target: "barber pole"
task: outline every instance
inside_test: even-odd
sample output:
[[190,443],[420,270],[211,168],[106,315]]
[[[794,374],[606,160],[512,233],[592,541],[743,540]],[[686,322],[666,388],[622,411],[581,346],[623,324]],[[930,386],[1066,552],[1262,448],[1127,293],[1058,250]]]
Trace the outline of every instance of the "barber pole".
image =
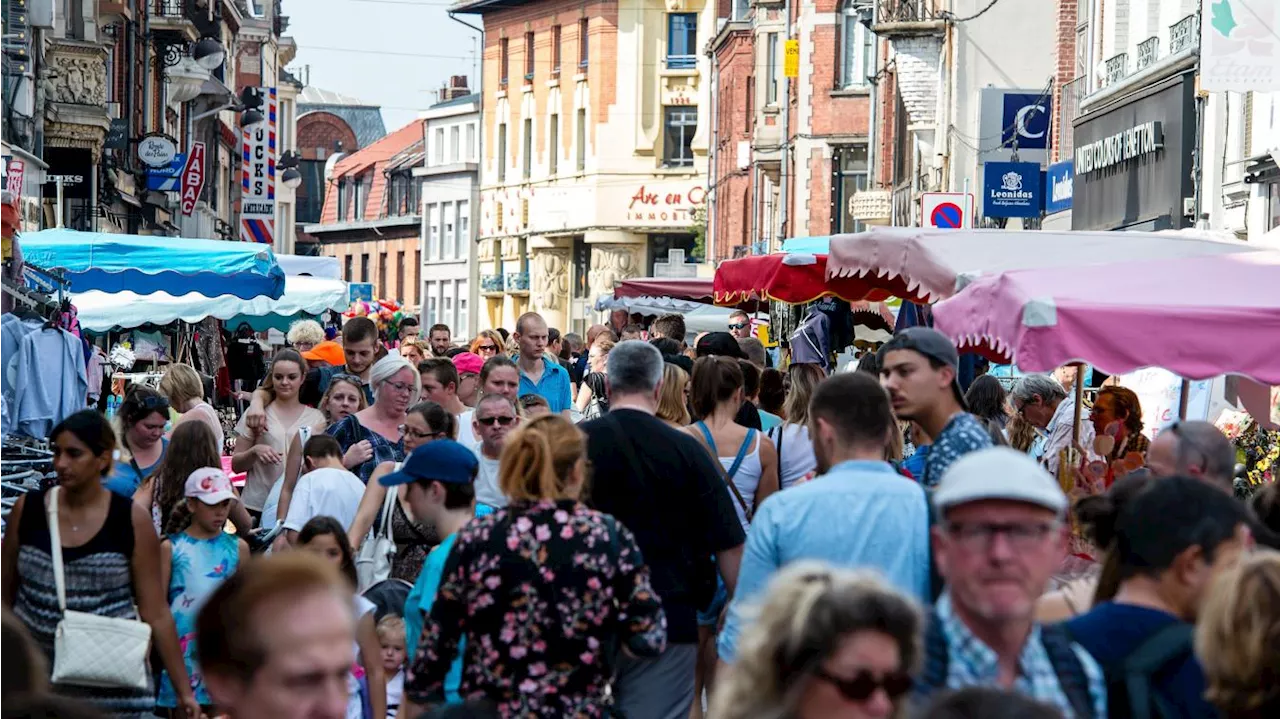
[[195,142],[192,146],[182,173],[181,196],[181,208],[183,216],[191,216],[202,191],[205,180],[205,146],[203,142]]

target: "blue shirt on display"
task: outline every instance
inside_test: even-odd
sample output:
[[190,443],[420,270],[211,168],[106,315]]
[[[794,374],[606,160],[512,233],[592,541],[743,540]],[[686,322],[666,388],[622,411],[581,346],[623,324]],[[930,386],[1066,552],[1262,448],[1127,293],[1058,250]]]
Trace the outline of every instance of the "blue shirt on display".
[[898,589],[928,605],[930,597],[929,568],[929,514],[926,494],[919,484],[897,473],[887,462],[856,460],[839,463],[823,476],[769,496],[755,513],[743,554],[736,591],[718,642],[720,658],[732,663],[741,630],[750,622],[744,610],[763,593],[773,575],[790,562],[806,559],[821,559],[847,569],[869,568],[877,571]]
[[550,360],[545,356],[541,358],[544,368],[542,376],[536,385],[521,369],[518,394],[522,397],[531,394],[537,394],[547,400],[551,413],[560,413],[568,410],[572,407],[571,388],[571,383],[568,371],[557,362]]

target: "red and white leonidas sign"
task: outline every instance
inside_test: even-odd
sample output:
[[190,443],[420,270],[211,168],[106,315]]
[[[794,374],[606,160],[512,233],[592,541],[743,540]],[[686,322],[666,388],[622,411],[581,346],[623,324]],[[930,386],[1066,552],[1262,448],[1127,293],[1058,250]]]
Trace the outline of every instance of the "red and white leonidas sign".
[[193,213],[195,205],[202,191],[205,180],[205,146],[203,142],[195,142],[192,146],[182,172],[181,187],[181,207],[183,216],[189,216]]

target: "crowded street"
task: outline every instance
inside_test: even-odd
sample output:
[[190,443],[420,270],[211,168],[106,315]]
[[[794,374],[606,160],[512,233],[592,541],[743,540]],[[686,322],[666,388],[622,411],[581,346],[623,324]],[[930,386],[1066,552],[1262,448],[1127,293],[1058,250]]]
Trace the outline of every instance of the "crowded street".
[[1280,19],[1276,0],[666,0],[117,0],[3,3],[3,305],[0,309],[1,717],[216,719],[1280,719]]

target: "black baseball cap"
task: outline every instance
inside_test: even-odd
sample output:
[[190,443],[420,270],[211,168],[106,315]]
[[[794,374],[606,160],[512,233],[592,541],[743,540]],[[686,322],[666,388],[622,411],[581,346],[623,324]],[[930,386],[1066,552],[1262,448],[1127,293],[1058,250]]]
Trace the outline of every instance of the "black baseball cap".
[[709,356],[722,356],[737,359],[747,359],[736,338],[728,332],[710,332],[699,339],[696,345],[696,353],[698,358]]
[[917,326],[899,331],[878,350],[877,355],[878,364],[883,366],[886,355],[893,351],[909,350],[951,367],[955,376],[952,386],[954,397],[963,410],[969,411],[960,385],[958,369],[959,353],[953,342],[943,334],[931,328]]

